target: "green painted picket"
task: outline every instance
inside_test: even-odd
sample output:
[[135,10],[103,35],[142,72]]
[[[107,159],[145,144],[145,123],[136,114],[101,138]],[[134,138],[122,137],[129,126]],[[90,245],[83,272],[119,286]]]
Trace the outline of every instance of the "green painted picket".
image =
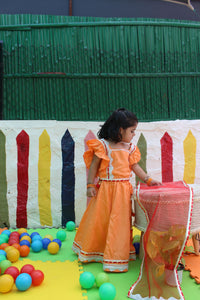
[[188,21],[149,19],[138,19],[100,18],[34,15],[0,15],[0,38],[3,42],[4,77],[3,82],[3,120],[32,120],[36,119],[49,120],[68,120],[101,121],[106,119],[111,111],[119,107],[125,107],[135,112],[140,121],[169,120],[178,119],[200,119],[200,23]]

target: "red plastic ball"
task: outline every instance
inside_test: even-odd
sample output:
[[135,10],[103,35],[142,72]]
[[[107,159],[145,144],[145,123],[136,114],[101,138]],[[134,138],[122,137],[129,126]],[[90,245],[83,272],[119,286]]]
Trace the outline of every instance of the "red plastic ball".
[[31,273],[35,270],[34,266],[30,264],[25,264],[27,265],[24,265],[21,269],[20,273],[26,273],[30,275],[31,275]]
[[44,273],[42,271],[38,270],[34,270],[34,272],[33,270],[31,274],[32,280],[32,285],[37,286],[41,284],[43,282],[44,278]]
[[12,276],[14,280],[15,281],[17,277],[20,273],[18,268],[14,266],[12,266],[8,267],[5,271],[4,274],[8,274]]

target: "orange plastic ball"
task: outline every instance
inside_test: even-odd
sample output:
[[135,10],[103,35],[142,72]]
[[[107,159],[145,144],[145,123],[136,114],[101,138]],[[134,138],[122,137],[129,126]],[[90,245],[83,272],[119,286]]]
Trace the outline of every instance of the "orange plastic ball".
[[8,274],[3,274],[5,275],[0,276],[0,292],[2,293],[6,293],[10,291],[11,291],[12,288],[14,284],[14,280],[12,276]]
[[51,254],[55,254],[59,251],[59,247],[58,243],[54,242],[50,242],[47,249],[48,249],[49,253]]
[[12,247],[16,248],[19,252],[20,248],[20,244],[16,243],[12,244]]
[[7,243],[3,243],[0,245],[0,249],[3,250],[10,245]]
[[30,248],[26,245],[22,245],[21,247],[20,245],[20,250],[19,250],[21,258],[22,257],[27,257],[30,252]]
[[20,254],[20,253],[17,249],[13,247],[13,249],[10,249],[7,253],[7,259],[13,263],[17,261],[18,261]]

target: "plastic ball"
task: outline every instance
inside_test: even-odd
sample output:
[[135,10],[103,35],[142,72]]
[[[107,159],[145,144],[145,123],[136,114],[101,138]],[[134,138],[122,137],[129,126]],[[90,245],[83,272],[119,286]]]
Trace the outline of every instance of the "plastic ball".
[[96,284],[98,288],[99,287],[104,283],[109,282],[109,278],[108,274],[107,274],[103,272],[99,273],[98,273],[95,280],[96,280]]
[[7,259],[5,260],[0,262],[1,274],[4,274],[6,269],[11,266],[12,263],[8,260]]
[[15,236],[20,237],[20,233],[17,231],[13,231],[12,233],[11,231],[10,237]]
[[95,278],[93,274],[90,272],[84,272],[80,275],[79,280],[80,284],[82,288],[87,289],[88,289],[92,288],[95,282]]
[[58,243],[54,242],[53,242],[49,243],[49,244],[47,248],[49,253],[51,254],[55,254],[59,251],[59,247]]
[[14,280],[15,281],[17,277],[17,275],[18,277],[20,273],[18,268],[14,266],[12,266],[8,267],[5,271],[4,274],[8,274],[12,276]]
[[23,236],[20,238],[20,242],[24,241],[24,240],[29,242],[30,244],[32,241],[32,240],[30,236]]
[[38,235],[40,234],[37,232],[32,232],[30,236],[32,240],[33,236]]
[[51,241],[49,238],[43,238],[42,242],[43,244],[43,249],[47,249],[48,246]]
[[32,279],[30,275],[26,273],[21,273],[16,279],[15,284],[18,290],[22,291],[26,291],[31,285],[32,283]]
[[5,248],[9,246],[9,244],[7,243],[2,243],[4,244],[0,244],[0,249],[4,250]]
[[43,246],[43,245],[42,241],[38,240],[34,240],[36,241],[32,242],[31,247],[33,252],[40,252],[42,250]]
[[62,245],[62,244],[61,240],[57,239],[53,239],[52,242],[54,242],[58,243],[59,247],[60,249]]
[[15,248],[16,249],[15,247],[11,246],[8,245],[8,246],[4,248],[4,250],[7,254],[8,252],[9,251]]
[[99,291],[99,295],[101,300],[113,300],[115,298],[116,294],[116,290],[114,286],[110,283],[104,283],[100,286]]
[[12,288],[14,284],[14,280],[12,276],[8,274],[3,274],[5,275],[0,276],[0,292],[2,293],[6,293],[10,291],[11,291]]
[[0,255],[5,255],[6,258],[6,252],[5,251],[0,249]]
[[22,232],[24,233],[20,234],[20,239],[25,236],[31,236],[26,232]]
[[34,235],[32,238],[32,242],[36,241],[37,240],[42,241],[42,237],[39,235]]
[[10,237],[6,234],[2,233],[0,236],[1,240],[3,240],[5,243],[8,242],[9,238]]
[[22,241],[21,240],[19,244],[20,246],[27,245],[29,248],[31,246],[30,242],[27,240],[23,240]]
[[10,230],[6,229],[4,231],[3,229],[3,234],[7,234],[8,236],[9,237],[11,233]]
[[17,261],[18,261],[20,254],[20,253],[17,249],[13,247],[13,249],[10,249],[7,253],[7,259],[13,263]]
[[44,273],[42,271],[38,270],[35,270],[31,272],[32,284],[34,286],[38,286],[43,282],[44,278]]
[[46,238],[47,238],[51,240],[52,242],[53,238],[52,235],[48,234],[43,237]]
[[76,227],[75,222],[71,221],[68,221],[66,224],[66,229],[69,231],[73,231],[75,228]]
[[26,245],[22,245],[21,247],[20,245],[19,253],[20,251],[20,256],[23,257],[27,257],[30,252],[30,248]]
[[20,273],[26,273],[30,275],[31,275],[31,274],[35,269],[35,267],[34,266],[30,264],[27,264],[25,265],[21,268]]
[[0,245],[4,243],[5,243],[4,238],[1,238],[1,234],[0,237]]
[[20,244],[18,243],[14,243],[13,245],[12,243],[12,247],[17,248],[15,249],[20,250]]
[[24,228],[19,228],[17,232],[19,233],[20,236],[21,234],[26,232],[28,231]]
[[0,262],[4,260],[6,260],[6,256],[4,254],[0,254]]
[[66,232],[63,230],[59,230],[56,235],[56,238],[62,241],[64,241],[66,238]]

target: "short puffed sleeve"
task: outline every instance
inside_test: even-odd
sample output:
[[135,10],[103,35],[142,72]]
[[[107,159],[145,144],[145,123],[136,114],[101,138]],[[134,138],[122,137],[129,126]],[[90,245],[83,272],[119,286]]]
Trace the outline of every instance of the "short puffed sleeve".
[[141,157],[140,151],[138,147],[136,146],[135,146],[131,149],[130,154],[129,160],[131,166],[132,165],[138,163],[140,161]]
[[107,167],[109,163],[109,159],[106,153],[106,150],[104,146],[100,140],[96,139],[91,139],[93,140],[88,140],[86,143],[88,147],[88,150],[84,153],[83,157],[87,168],[89,169],[92,161],[93,157],[94,154],[102,160],[100,166],[101,171]]

